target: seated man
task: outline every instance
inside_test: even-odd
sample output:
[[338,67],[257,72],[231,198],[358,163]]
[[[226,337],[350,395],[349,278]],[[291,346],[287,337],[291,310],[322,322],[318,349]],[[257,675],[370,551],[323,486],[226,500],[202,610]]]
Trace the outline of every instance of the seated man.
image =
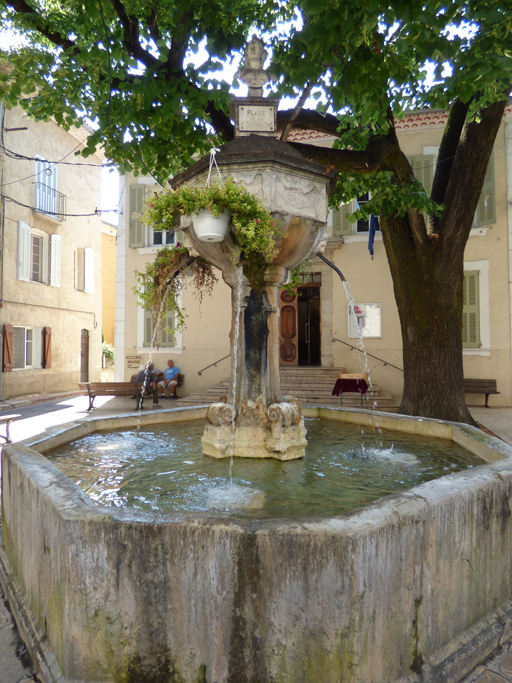
[[158,371],[155,370],[152,362],[148,362],[147,367],[137,373],[136,382],[143,384],[139,405],[140,410],[143,406],[143,396],[149,395],[153,394],[153,405],[158,405],[158,394],[157,387]]
[[176,393],[176,388],[178,381],[178,376],[180,372],[179,368],[174,367],[173,359],[169,359],[167,363],[168,366],[164,372],[164,377],[158,384],[158,388],[160,392],[161,397],[165,398],[164,391],[167,386],[172,394],[167,398],[173,399],[177,398]]

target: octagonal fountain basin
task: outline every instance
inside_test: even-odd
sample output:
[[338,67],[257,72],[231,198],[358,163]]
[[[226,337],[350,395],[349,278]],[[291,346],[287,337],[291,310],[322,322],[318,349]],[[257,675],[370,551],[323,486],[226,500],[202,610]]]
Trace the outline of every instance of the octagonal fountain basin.
[[[170,479],[174,464],[162,471],[153,425],[160,421],[170,434],[194,429],[194,424],[178,425],[205,417],[205,409],[195,408],[89,420],[57,428],[19,444],[4,447],[2,455],[2,543],[0,577],[18,625],[43,681],[134,683],[384,683],[438,683],[459,680],[512,633],[511,517],[512,447],[465,425],[361,411],[305,408],[306,418],[325,418],[341,431],[345,422],[384,441],[388,429],[430,437],[449,451],[455,444],[469,450],[469,467],[453,473],[453,465],[443,464],[439,477],[420,484],[405,480],[422,456],[394,446],[380,475],[397,467],[406,488],[374,501],[358,497],[350,512],[336,503],[336,492],[323,482],[319,490],[326,505],[314,508],[308,500],[307,484],[333,477],[332,463],[322,472],[307,460],[287,477],[299,483],[289,498],[298,506],[293,512],[265,507],[276,494],[263,485],[299,463],[254,462],[253,467],[268,467],[251,485],[236,458],[233,467],[234,486],[258,489],[258,498],[247,505],[245,496],[219,503],[215,490],[192,509],[181,501],[155,511],[155,499],[171,497],[156,490],[130,494],[130,475],[123,484],[116,477],[114,449],[104,448],[105,460],[92,469],[113,470],[106,496],[98,505],[56,467],[45,454],[82,437],[108,447],[112,429],[123,428],[129,436],[140,418],[141,431],[133,437],[155,444],[153,479]],[[132,507],[119,507],[124,498],[134,500]],[[191,487],[200,490],[204,482],[194,479]],[[175,479],[191,477],[186,467]],[[229,462],[215,461],[215,466],[229,469]],[[191,463],[195,457],[188,452],[181,458]],[[379,476],[373,472],[362,477],[372,481]]]

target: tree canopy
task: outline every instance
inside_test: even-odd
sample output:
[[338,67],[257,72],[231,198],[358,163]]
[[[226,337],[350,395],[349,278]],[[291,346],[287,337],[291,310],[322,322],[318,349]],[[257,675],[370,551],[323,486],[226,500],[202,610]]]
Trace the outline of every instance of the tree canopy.
[[[492,148],[512,86],[512,0],[323,0],[228,0],[143,0],[0,0],[4,25],[24,36],[22,46],[0,54],[14,71],[0,70],[0,98],[12,106],[20,102],[37,119],[52,117],[64,127],[91,120],[95,128],[86,153],[102,142],[106,153],[121,169],[153,174],[162,181],[189,163],[194,153],[204,154],[214,141],[229,141],[234,133],[230,117],[229,85],[219,78],[219,68],[240,54],[250,33],[256,31],[272,50],[271,70],[277,75],[277,93],[294,97],[299,105],[277,113],[284,140],[290,128],[315,129],[339,137],[333,149],[296,145],[308,157],[340,171],[335,201],[347,201],[370,189],[372,197],[365,210],[379,215],[402,327],[405,379],[402,412],[471,421],[464,403],[461,336],[463,256]],[[424,192],[399,144],[393,122],[407,111],[425,109],[449,110],[430,197]],[[203,46],[208,56],[200,65],[191,57]],[[424,350],[439,349],[436,370]]]

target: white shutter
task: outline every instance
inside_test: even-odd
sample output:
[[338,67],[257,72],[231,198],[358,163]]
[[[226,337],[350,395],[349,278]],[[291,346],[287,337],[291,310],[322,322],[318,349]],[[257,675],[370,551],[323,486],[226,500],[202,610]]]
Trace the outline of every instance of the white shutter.
[[31,250],[31,235],[30,226],[19,220],[18,223],[18,258],[17,277],[21,280],[30,280]]
[[60,287],[61,259],[61,235],[52,234],[50,237],[50,285],[56,287]]
[[33,328],[32,351],[32,367],[35,369],[41,369],[42,365],[43,333],[43,328],[39,327]]
[[92,249],[88,248],[84,248],[84,292],[92,294],[94,293],[94,253]]
[[482,190],[477,207],[476,216],[476,227],[488,226],[496,223],[495,200],[494,158],[494,150],[491,154],[487,168]]

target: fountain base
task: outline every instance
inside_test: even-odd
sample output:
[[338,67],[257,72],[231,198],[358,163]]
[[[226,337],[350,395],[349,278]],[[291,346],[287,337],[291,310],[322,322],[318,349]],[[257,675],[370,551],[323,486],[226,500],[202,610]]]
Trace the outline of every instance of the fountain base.
[[286,402],[274,403],[266,411],[261,400],[255,401],[245,400],[238,416],[233,405],[222,403],[215,403],[209,407],[207,415],[208,423],[205,428],[201,442],[204,455],[216,458],[242,457],[249,458],[272,458],[284,461],[304,457],[307,444],[306,435],[300,402],[290,397]]

